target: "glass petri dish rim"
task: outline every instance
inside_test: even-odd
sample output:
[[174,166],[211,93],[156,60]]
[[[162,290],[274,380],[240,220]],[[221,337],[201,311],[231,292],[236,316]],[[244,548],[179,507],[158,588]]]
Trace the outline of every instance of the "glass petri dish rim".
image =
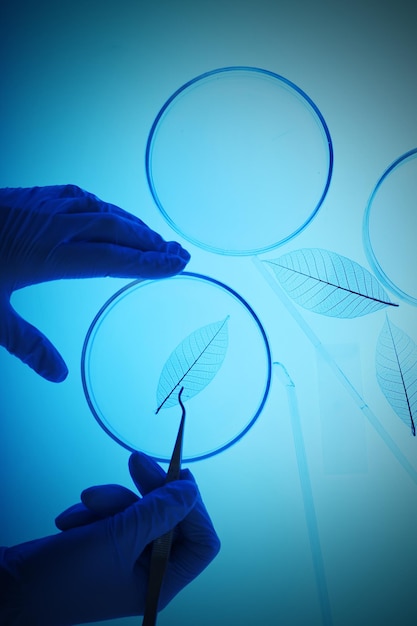
[[[327,194],[332,177],[334,156],[331,135],[323,116],[317,106],[303,90],[290,80],[272,71],[252,66],[227,66],[205,72],[191,79],[178,88],[165,102],[155,118],[148,135],[145,153],[145,168],[148,185],[155,204],[165,220],[174,231],[196,246],[213,253],[230,256],[252,256],[269,252],[286,243],[301,233],[311,222],[317,214]],[[158,125],[164,114],[175,99],[183,92],[196,83],[217,74],[240,71],[263,74],[281,82],[301,96],[313,110],[317,116],[326,137],[328,148],[329,163],[326,181],[321,195],[318,202],[310,215],[300,226],[287,236],[274,243],[263,247],[240,250],[226,250],[205,243],[183,232],[165,210],[158,196],[152,174],[151,162],[153,143]]]
[[413,148],[399,157],[387,167],[377,182],[371,194],[364,212],[363,225],[363,244],[368,261],[379,280],[393,293],[402,300],[414,306],[417,306],[417,298],[412,296],[397,286],[388,276],[382,268],[377,258],[372,246],[369,227],[370,215],[373,202],[378,191],[383,183],[394,170],[408,160],[417,157],[417,148]]
[[[253,417],[239,433],[229,441],[214,450],[192,457],[184,459],[184,462],[191,463],[212,457],[226,450],[238,442],[250,430],[261,414],[269,394],[272,376],[272,355],[266,332],[258,316],[246,300],[232,288],[216,279],[199,273],[185,271],[172,277],[156,279],[160,282],[174,279],[183,276],[207,281],[227,291],[245,307],[254,320],[262,337],[266,354],[267,372],[267,379],[260,403]],[[137,451],[114,434],[103,421],[97,411],[91,396],[87,381],[86,364],[90,339],[97,328],[104,313],[116,300],[126,292],[140,284],[156,281],[151,279],[137,279],[124,286],[112,295],[102,306],[94,317],[87,331],[83,344],[81,356],[81,377],[84,394],[91,413],[101,428],[117,443],[131,452]],[[166,463],[168,459],[158,456],[152,456],[153,460]]]

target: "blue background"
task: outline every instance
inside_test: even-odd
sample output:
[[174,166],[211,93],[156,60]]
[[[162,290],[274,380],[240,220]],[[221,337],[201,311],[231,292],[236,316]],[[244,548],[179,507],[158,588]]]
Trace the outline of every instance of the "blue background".
[[[91,1],[31,2],[2,2],[0,28],[2,73],[0,186],[24,186],[74,183],[134,213],[168,239],[177,238],[156,209],[145,179],[144,154],[149,129],[161,105],[180,85],[203,72],[227,65],[252,65],[278,72],[302,88],[319,107],[330,129],[335,149],[335,167],[330,189],[320,213],[306,231],[278,253],[302,247],[326,247],[369,267],[362,243],[362,220],[366,203],[381,173],[400,155],[417,146],[416,97],[416,4],[402,0],[392,3],[329,0],[253,1]],[[415,597],[417,487],[322,359],[250,259],[220,257],[188,245],[192,256],[188,270],[216,277],[242,294],[256,310],[268,332],[274,360],[284,363],[294,382],[333,624],[339,626],[374,624],[415,624]],[[322,621],[292,429],[293,413],[284,387],[276,376],[264,412],[246,438],[222,454],[192,466],[223,544],[217,560],[162,613],[157,624],[208,624],[321,625]],[[78,499],[83,487],[114,481],[131,487],[127,466],[128,453],[102,432],[88,410],[81,386],[80,353],[89,324],[104,301],[127,281],[99,279],[59,282],[31,287],[15,294],[12,301],[20,313],[43,330],[63,354],[71,370],[68,379],[58,386],[43,380],[3,349],[0,354],[1,544],[11,545],[54,532],[54,516]],[[416,441],[385,400],[375,378],[375,347],[386,313],[350,320],[330,319],[301,310],[303,318],[343,369],[416,471]],[[403,302],[391,319],[417,342],[416,311]],[[134,618],[112,622],[121,625],[139,623]],[[415,262],[407,270],[415,276]]]

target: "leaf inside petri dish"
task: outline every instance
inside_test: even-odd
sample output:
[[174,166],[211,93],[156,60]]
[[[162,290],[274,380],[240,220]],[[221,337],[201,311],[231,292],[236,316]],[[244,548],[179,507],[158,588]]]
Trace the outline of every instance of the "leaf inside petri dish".
[[161,408],[168,408],[177,404],[178,393],[173,393],[181,387],[185,387],[181,398],[185,401],[196,395],[206,387],[213,379],[219,370],[226,355],[228,344],[228,315],[225,319],[209,324],[198,329],[186,337],[171,353],[162,370],[157,389],[157,414]]

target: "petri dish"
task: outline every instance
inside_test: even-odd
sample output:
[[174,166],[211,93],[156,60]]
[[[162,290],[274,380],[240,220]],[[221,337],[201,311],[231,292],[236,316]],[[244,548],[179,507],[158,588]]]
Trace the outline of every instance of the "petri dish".
[[413,149],[399,157],[387,168],[378,181],[371,195],[365,210],[363,225],[363,238],[365,251],[369,262],[378,279],[394,294],[407,303],[417,306],[417,282],[416,278],[417,258],[417,248],[415,244],[415,234],[417,230],[417,149]]
[[200,392],[184,401],[187,411],[183,452],[184,461],[192,462],[218,454],[237,442],[253,425],[261,413],[267,398],[271,381],[271,356],[268,340],[260,320],[247,302],[235,290],[212,278],[199,274],[184,272],[172,278],[131,282],[113,295],[98,312],[90,326],[83,345],[81,369],[84,392],[89,406],[98,423],[117,443],[130,450],[140,450],[160,461],[167,461],[171,456],[181,415],[179,404],[166,405],[156,413],[160,401],[157,397],[161,374],[172,353],[188,337],[203,328],[227,319],[227,343],[220,368],[209,383]]
[[238,66],[216,69],[196,77],[180,87],[169,97],[156,116],[148,137],[145,160],[148,184],[155,203],[168,224],[179,234],[194,245],[211,252],[227,255],[253,255],[269,251],[289,241],[307,227],[318,211],[327,193],[332,175],[333,153],[331,137],[323,116],[308,95],[286,78],[267,70],[251,67]]

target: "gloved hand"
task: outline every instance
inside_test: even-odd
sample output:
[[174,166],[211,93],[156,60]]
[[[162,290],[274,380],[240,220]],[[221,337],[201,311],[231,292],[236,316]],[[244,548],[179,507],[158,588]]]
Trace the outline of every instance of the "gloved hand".
[[57,382],[64,380],[68,372],[65,362],[55,348],[42,333],[20,317],[10,304],[10,297],[13,291],[32,284],[59,279],[108,276],[131,278],[159,278],[174,275],[181,271],[189,261],[190,255],[177,242],[166,242],[139,219],[117,207],[103,202],[93,195],[73,185],[0,189],[0,343],[46,379]]
[[133,480],[143,495],[142,499],[126,488],[116,485],[107,485],[88,489],[81,494],[82,503],[75,505],[60,515],[55,522],[64,531],[58,534],[6,549],[0,575],[8,605],[0,610],[0,624],[27,624],[31,626],[62,626],[135,615],[144,614],[150,556],[150,542],[176,526],[170,559],[161,591],[160,609],[166,606],[175,595],[207,566],[219,551],[220,543],[203,503],[194,479],[188,470],[183,470],[181,479],[164,486],[165,472],[151,459],[142,453],[132,453],[129,464]]

